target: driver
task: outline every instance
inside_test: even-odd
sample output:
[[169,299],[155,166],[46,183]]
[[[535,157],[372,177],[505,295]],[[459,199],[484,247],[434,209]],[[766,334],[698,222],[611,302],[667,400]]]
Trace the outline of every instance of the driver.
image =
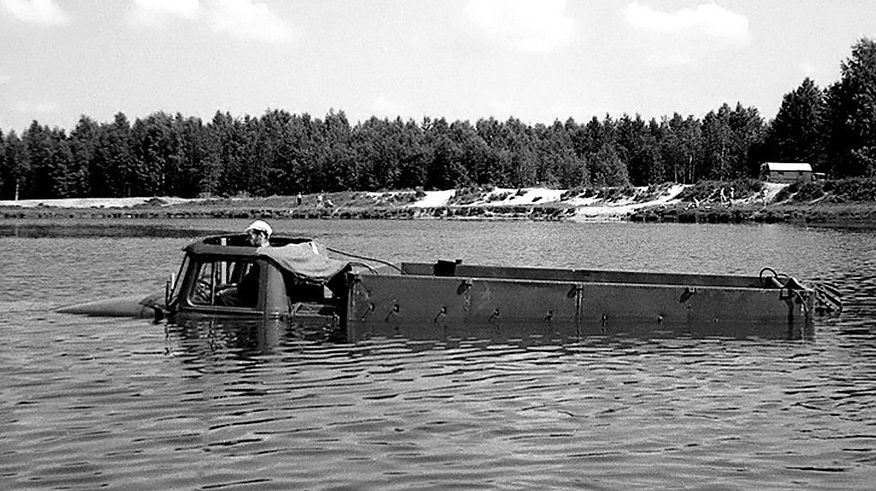
[[[227,306],[255,307],[258,301],[260,274],[260,269],[258,264],[254,262],[249,265],[249,269],[245,272],[239,283],[235,285],[230,285],[220,290],[217,295],[221,304]],[[256,220],[244,230],[248,235],[247,240],[253,247],[270,247],[271,226],[263,220]]]

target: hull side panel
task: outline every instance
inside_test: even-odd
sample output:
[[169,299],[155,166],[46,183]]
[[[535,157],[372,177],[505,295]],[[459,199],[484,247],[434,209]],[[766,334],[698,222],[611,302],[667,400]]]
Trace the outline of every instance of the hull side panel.
[[351,341],[376,336],[386,337],[399,336],[412,339],[443,339],[448,337],[573,339],[583,336],[721,336],[732,337],[799,338],[811,333],[811,299],[806,295],[795,296],[785,290],[752,288],[647,284],[593,283],[487,278],[444,277],[403,275],[387,276],[357,275],[351,285],[347,331]]

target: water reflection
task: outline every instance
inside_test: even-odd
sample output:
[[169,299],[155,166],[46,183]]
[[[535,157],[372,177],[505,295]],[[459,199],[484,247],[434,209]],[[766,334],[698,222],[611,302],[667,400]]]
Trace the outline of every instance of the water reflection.
[[[275,322],[266,322],[259,320],[227,319],[204,318],[183,323],[165,325],[165,330],[168,343],[175,339],[178,343],[178,348],[196,358],[212,357],[218,353],[232,354],[245,358],[252,355],[269,354],[279,343],[280,338],[286,330],[286,325]],[[168,352],[177,350],[168,347]]]
[[[732,319],[721,319],[709,324],[681,323],[675,327],[670,322],[646,324],[615,319],[606,319],[603,323],[593,322],[578,326],[571,324],[532,324],[524,322],[511,322],[458,325],[451,324],[443,325],[413,324],[401,322],[371,324],[357,327],[350,335],[350,341],[360,341],[374,339],[432,340],[450,344],[465,340],[478,340],[496,343],[510,343],[522,346],[538,346],[548,344],[574,344],[590,339],[637,339],[642,340],[665,339],[745,339],[812,340],[815,336],[815,324],[807,326],[800,322],[790,323],[786,320],[771,322],[765,321],[749,322]],[[816,323],[826,321],[829,317],[816,317]]]
[[544,331],[539,325],[534,328],[521,324],[515,330],[511,324],[503,325],[501,330],[492,325],[479,328],[446,328],[440,333],[424,330],[418,325],[403,330],[399,325],[387,328],[384,336],[376,329],[360,339],[343,341],[330,336],[331,330],[300,326],[280,321],[204,318],[165,326],[168,355],[180,356],[197,367],[202,367],[203,360],[215,357],[244,360],[290,350],[316,349],[331,355],[337,354],[332,347],[344,350],[356,345],[355,353],[371,353],[375,346],[388,347],[414,353],[435,349],[444,349],[510,347],[523,350],[543,348],[547,349],[574,350],[576,346],[600,344],[621,347],[628,343],[636,345],[674,341],[696,344],[707,342],[741,340],[757,341],[774,340],[813,340],[814,328],[803,330],[797,327],[790,328],[785,324],[734,325],[721,334],[712,326],[678,332],[654,330],[651,326],[629,326],[612,334],[567,334],[557,331]]

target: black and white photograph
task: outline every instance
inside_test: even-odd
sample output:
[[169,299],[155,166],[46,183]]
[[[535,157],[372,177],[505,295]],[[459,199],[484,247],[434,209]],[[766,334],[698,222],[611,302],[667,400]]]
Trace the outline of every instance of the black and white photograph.
[[449,490],[868,490],[876,488],[876,2],[866,0],[0,0],[0,490]]

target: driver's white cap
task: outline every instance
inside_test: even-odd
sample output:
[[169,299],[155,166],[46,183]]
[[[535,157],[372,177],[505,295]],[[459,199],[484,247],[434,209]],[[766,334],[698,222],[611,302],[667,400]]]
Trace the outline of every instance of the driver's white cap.
[[269,238],[272,234],[272,229],[270,225],[264,221],[260,220],[256,220],[245,229],[245,232],[254,231],[259,231],[265,233]]

